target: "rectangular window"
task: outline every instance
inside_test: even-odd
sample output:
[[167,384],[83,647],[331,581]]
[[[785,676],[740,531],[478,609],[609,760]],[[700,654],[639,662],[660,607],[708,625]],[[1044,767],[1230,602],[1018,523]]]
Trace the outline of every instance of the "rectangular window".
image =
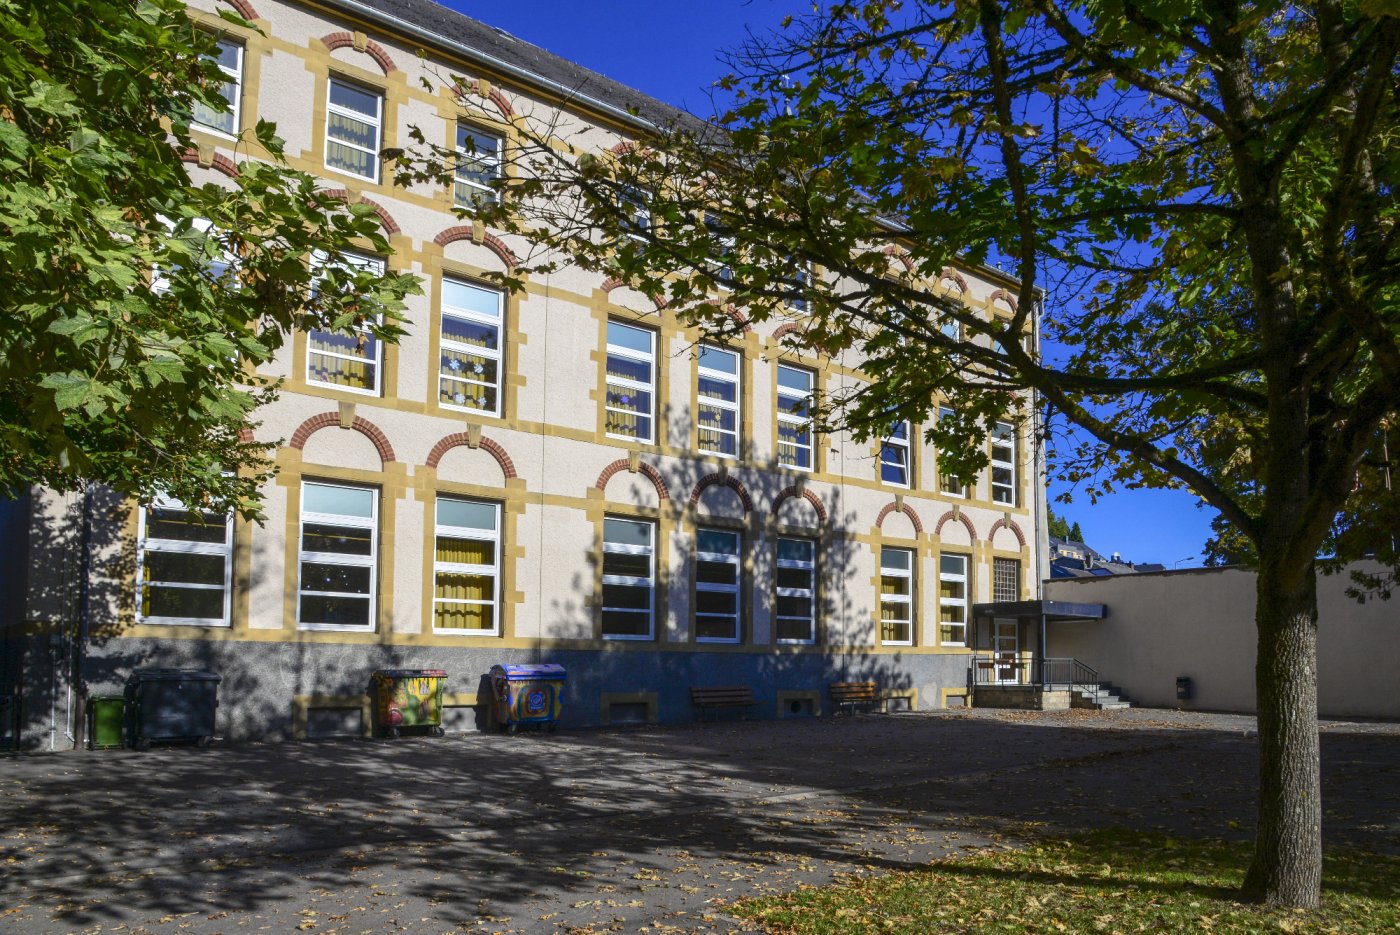
[[303,483],[300,521],[298,626],[308,629],[373,631],[377,572],[377,489],[339,485],[308,481]]
[[647,442],[653,441],[653,407],[656,384],[655,353],[655,332],[611,321],[607,325],[605,431],[608,436]]
[[812,406],[815,375],[809,371],[780,364],[777,369],[777,406],[778,460],[780,465],[809,471],[813,469],[813,427]]
[[735,239],[727,230],[717,215],[707,213],[703,219],[713,245],[711,269],[720,286],[726,288],[732,287],[733,271],[730,264],[735,247]]
[[[951,496],[966,497],[966,489],[963,483],[939,468],[940,491]],[[954,414],[952,409],[948,407],[939,407],[939,420],[951,418]]]
[[502,313],[503,297],[499,291],[445,276],[442,282],[440,345],[439,352],[439,403],[444,406],[493,415],[500,415]]
[[945,645],[966,646],[968,581],[967,577],[968,559],[965,555],[945,554],[940,556],[940,578],[939,585],[940,641]]
[[652,221],[650,206],[650,196],[639,188],[628,186],[618,189],[618,208],[623,218],[623,227],[628,237],[642,244],[646,243],[650,236]]
[[500,507],[494,503],[440,496],[436,499],[434,574],[433,629],[435,633],[470,635],[496,635],[500,633],[499,610],[500,540],[499,531]]
[[141,510],[138,534],[138,623],[210,626],[228,626],[230,622],[233,526],[232,516],[201,510],[191,511],[180,501],[159,496],[151,505]]
[[1010,423],[997,422],[993,430],[991,440],[991,478],[992,500],[997,503],[1015,506],[1017,489],[1015,439],[1014,427]]
[[741,356],[737,352],[706,345],[701,345],[697,363],[698,435],[698,447],[700,451],[729,458],[738,458],[741,421],[740,370]]
[[695,582],[695,628],[697,642],[740,642],[741,599],[740,535],[736,532],[701,528],[697,532]]
[[495,204],[499,199],[499,192],[494,183],[501,177],[503,140],[499,137],[486,133],[464,124],[458,124],[456,139],[457,161],[455,169],[454,204],[458,207],[469,209],[481,204]]
[[[379,396],[382,365],[382,344],[371,332],[368,325],[360,325],[351,334],[316,330],[308,333],[307,383],[329,386],[341,390]],[[346,264],[355,270],[365,270],[377,275],[384,275],[385,263],[379,258],[343,254]],[[313,266],[325,267],[325,256],[313,253]]]
[[885,483],[903,487],[910,487],[910,423],[906,420],[900,420],[893,423],[890,433],[883,441],[880,456],[881,480]]
[[909,549],[882,547],[880,551],[880,601],[881,643],[887,645],[913,645],[913,596],[914,592],[913,565],[913,551]]
[[325,151],[325,165],[330,169],[376,182],[379,178],[379,154],[382,147],[383,95],[332,76],[329,80]]
[[775,573],[775,639],[779,643],[813,644],[816,640],[816,579],[815,558],[816,544],[813,540],[781,537],[776,540],[777,558]]
[[1000,558],[994,558],[993,563],[993,602],[1006,602],[1019,601],[1021,597],[1020,566],[1020,560]]
[[608,517],[604,519],[602,570],[602,634],[605,639],[653,639],[654,602],[655,582],[654,542],[656,525],[652,522]]
[[793,257],[789,257],[788,261],[792,269],[791,275],[792,281],[786,300],[786,304],[795,311],[805,313],[809,306],[807,294],[812,282],[812,268],[810,264]]
[[231,136],[237,136],[240,126],[241,85],[244,47],[240,44],[225,38],[218,38],[216,51],[209,56],[218,66],[225,78],[219,90],[221,95],[228,103],[227,110],[217,111],[203,104],[195,104],[192,120],[203,127]]

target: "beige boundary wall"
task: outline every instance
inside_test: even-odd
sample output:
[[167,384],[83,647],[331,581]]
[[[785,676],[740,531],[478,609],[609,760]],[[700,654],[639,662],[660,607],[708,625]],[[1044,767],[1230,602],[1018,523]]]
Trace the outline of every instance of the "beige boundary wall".
[[[1045,582],[1046,597],[1051,600],[1105,604],[1108,616],[1100,621],[1051,623],[1048,641],[1049,655],[1074,657],[1097,669],[1102,678],[1122,688],[1135,703],[1151,706],[1246,712],[1255,711],[1254,666],[1256,655],[1254,622],[1256,574],[1240,568],[1186,570]],[[1319,577],[1319,706],[1322,716],[1400,718],[1400,598],[1384,601],[1372,597],[1363,605],[1346,596],[1348,574]],[[1179,703],[1174,684],[1180,675],[1193,679],[1193,699]]]

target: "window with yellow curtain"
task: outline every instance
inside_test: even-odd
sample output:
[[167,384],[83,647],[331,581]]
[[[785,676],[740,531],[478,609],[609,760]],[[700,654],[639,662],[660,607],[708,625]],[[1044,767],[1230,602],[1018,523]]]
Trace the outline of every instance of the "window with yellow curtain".
[[326,168],[377,182],[379,178],[379,154],[382,147],[383,94],[332,76],[329,80],[325,149]]
[[[350,333],[313,330],[308,335],[306,379],[308,383],[330,386],[342,390],[379,396],[382,352],[382,344],[365,325],[357,327]],[[342,254],[347,265],[382,275],[385,267],[384,260],[373,257]],[[318,253],[311,258],[314,265],[325,266],[325,257]]]
[[454,497],[439,496],[436,501],[433,620],[433,632],[466,635],[500,635],[499,597],[500,558],[499,504]]
[[909,549],[884,547],[880,551],[880,603],[881,643],[892,645],[911,645],[913,632],[913,551]]
[[654,394],[656,385],[655,350],[655,332],[611,321],[607,325],[605,433],[610,436],[646,442],[653,441]]
[[441,293],[441,335],[439,355],[439,401],[441,405],[494,415],[500,415],[502,308],[502,292],[467,281],[444,276]]
[[740,355],[735,351],[704,345],[699,348],[697,364],[697,402],[698,449],[702,452],[735,459],[739,454],[740,423]]

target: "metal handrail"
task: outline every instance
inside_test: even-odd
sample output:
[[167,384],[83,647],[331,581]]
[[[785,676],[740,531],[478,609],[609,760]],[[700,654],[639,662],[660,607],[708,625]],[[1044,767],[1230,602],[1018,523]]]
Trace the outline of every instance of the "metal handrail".
[[[968,686],[1006,684],[1077,689],[1096,694],[1101,684],[1099,672],[1073,657],[1053,657],[1027,660],[1019,656],[1009,657],[992,654],[974,654],[969,657]],[[1006,674],[1014,670],[1014,677],[1007,679]]]

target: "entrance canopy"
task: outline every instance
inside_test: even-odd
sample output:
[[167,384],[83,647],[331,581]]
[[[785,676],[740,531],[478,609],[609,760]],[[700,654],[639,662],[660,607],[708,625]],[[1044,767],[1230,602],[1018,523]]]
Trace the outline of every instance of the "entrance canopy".
[[1046,622],[1096,620],[1107,617],[1106,605],[1045,600],[1028,600],[975,604],[972,609],[974,618],[991,618],[995,617],[1044,619]]

